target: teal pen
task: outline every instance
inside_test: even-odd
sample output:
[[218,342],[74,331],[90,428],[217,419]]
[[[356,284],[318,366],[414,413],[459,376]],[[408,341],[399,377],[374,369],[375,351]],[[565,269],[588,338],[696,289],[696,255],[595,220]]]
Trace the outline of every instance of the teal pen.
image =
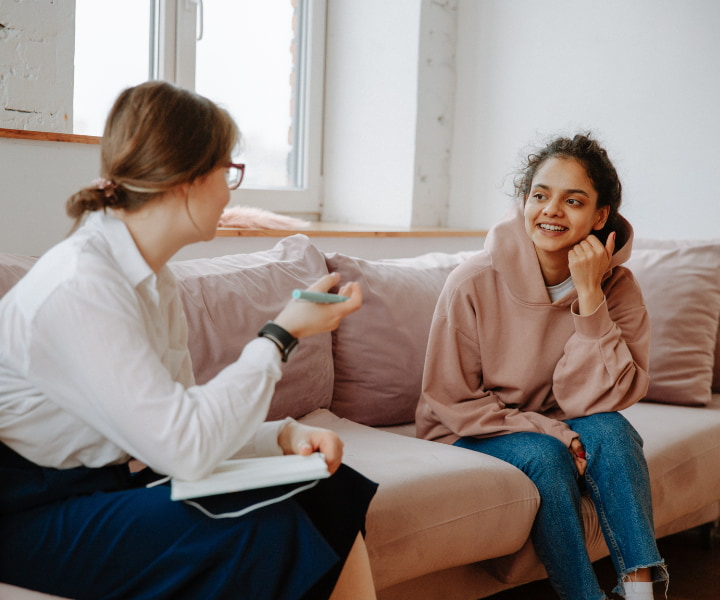
[[318,292],[296,289],[292,293],[292,298],[318,303],[336,303],[348,300],[348,296],[343,296],[336,294]]

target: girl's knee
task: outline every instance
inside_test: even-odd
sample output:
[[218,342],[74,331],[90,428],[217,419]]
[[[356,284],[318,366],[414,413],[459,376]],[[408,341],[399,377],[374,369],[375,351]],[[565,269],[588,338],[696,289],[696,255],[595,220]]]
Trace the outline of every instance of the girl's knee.
[[595,447],[607,447],[610,441],[610,447],[621,448],[635,446],[641,448],[643,444],[642,438],[628,420],[622,414],[615,412],[600,413],[574,420],[569,423],[572,429],[578,433],[583,444],[588,452]]
[[531,444],[525,444],[519,447],[518,451],[522,464],[518,466],[535,481],[541,478],[550,479],[556,481],[566,474],[570,480],[574,480],[576,469],[570,452],[563,442],[549,435],[539,435],[534,437]]
[[589,417],[585,417],[586,421],[578,427],[573,426],[574,430],[580,434],[580,438],[586,450],[589,471],[597,473],[598,468],[602,471],[622,471],[635,472],[645,464],[642,439],[632,425],[620,413],[603,413]]
[[576,470],[571,454],[563,442],[552,436],[533,432],[519,432],[503,436],[485,439],[461,438],[455,445],[461,447],[474,450],[500,459],[514,466],[522,471],[539,487],[546,484],[553,487],[555,481],[571,482],[575,480]]

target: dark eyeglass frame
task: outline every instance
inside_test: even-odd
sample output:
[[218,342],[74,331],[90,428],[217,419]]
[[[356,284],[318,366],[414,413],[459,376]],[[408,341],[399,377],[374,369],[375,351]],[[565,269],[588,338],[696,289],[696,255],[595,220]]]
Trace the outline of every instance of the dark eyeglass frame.
[[241,184],[244,178],[245,170],[245,163],[236,163],[230,162],[225,165],[226,168],[235,168],[239,171],[240,175],[239,179],[236,183],[232,183],[228,182],[228,186],[230,190],[234,190],[238,188]]

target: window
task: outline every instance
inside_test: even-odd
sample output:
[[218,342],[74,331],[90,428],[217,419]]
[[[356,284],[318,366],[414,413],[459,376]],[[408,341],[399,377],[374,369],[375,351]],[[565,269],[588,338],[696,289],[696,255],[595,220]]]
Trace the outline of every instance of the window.
[[75,27],[73,106],[73,134],[102,136],[105,119],[115,98],[122,89],[149,79],[149,47],[151,36],[151,0],[76,0]]
[[74,133],[100,135],[106,114],[120,89],[148,79],[164,79],[197,91],[223,106],[234,116],[243,134],[243,160],[248,166],[242,192],[243,203],[261,205],[265,208],[302,213],[319,212],[320,155],[324,45],[325,0],[76,0],[76,27]]
[[221,0],[209,0],[202,5],[201,31],[196,44],[195,89],[200,93],[224,105],[234,116],[246,138],[247,152],[252,154],[255,167],[249,171],[248,180],[260,187],[298,187],[302,182],[302,175],[294,169],[293,151],[295,99],[294,57],[299,33],[294,25],[296,9],[289,0]]

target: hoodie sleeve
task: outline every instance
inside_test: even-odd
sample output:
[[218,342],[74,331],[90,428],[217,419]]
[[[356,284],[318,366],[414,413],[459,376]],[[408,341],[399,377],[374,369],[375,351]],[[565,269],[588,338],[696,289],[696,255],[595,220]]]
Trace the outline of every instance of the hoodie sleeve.
[[476,312],[472,293],[460,291],[450,280],[440,296],[429,335],[421,397],[418,407],[416,424],[419,437],[452,443],[461,437],[470,436],[484,437],[515,432],[537,432],[552,435],[567,445],[578,436],[563,422],[538,413],[506,407],[498,393],[483,388],[481,344],[477,336]]
[[617,411],[627,408],[645,396],[649,382],[648,370],[649,358],[650,326],[649,319],[640,288],[632,275],[626,268],[618,267],[603,286],[606,299],[593,314],[585,316],[578,315],[576,300],[571,309],[576,331],[565,344],[564,353],[555,370],[553,378],[553,392],[558,403],[568,419],[597,413]]

